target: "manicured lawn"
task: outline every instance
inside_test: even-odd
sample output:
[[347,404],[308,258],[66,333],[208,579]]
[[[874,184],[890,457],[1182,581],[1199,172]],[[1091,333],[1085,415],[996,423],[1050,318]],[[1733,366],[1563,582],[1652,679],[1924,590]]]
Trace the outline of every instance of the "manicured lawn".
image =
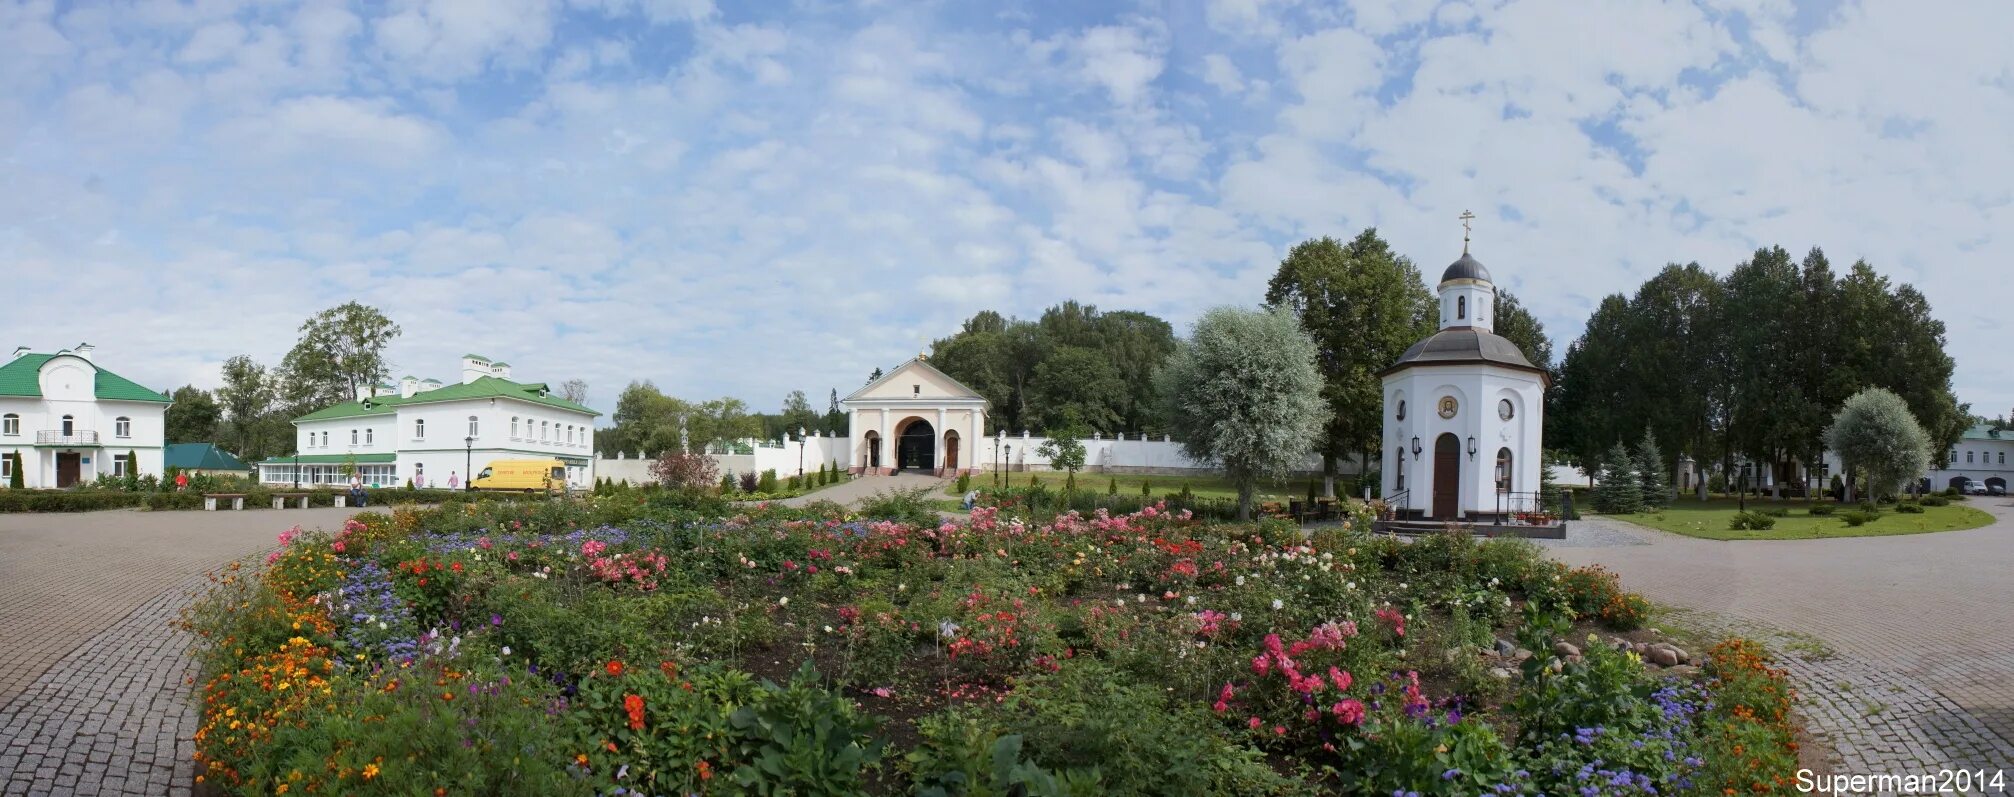
[[[1113,475],[1091,472],[1078,472],[1076,481],[1078,490],[1105,493],[1115,477],[1119,494],[1133,496],[1140,494],[1142,484],[1146,483],[1154,495],[1179,493],[1185,485],[1199,498],[1237,498],[1236,488],[1228,479],[1217,476],[1161,476]],[[1307,480],[1290,479],[1283,482],[1261,482],[1257,489],[1258,501],[1279,500],[1306,496]],[[1035,471],[1005,474],[1013,486],[1026,487],[1031,475],[1053,489],[1061,490],[1067,476],[1061,472]],[[994,486],[992,474],[988,473],[973,477],[972,484],[975,489]],[[955,485],[947,486],[947,492],[955,492]],[[1338,491],[1344,486],[1339,479]]]
[[[1852,528],[1839,516],[1814,516],[1809,513],[1812,502],[1788,500],[1783,501],[1751,500],[1747,504],[1750,511],[1770,512],[1788,510],[1787,516],[1777,518],[1774,528],[1763,531],[1738,531],[1729,529],[1729,522],[1738,511],[1738,503],[1735,499],[1713,498],[1706,501],[1683,499],[1658,512],[1623,515],[1615,517],[1650,527],[1683,535],[1717,540],[1790,539],[1895,535],[1959,530],[1977,528],[1992,522],[1992,515],[1957,500],[1947,506],[1926,506],[1922,515],[1896,512],[1893,505],[1884,506],[1879,518],[1862,526]],[[1843,513],[1852,509],[1851,505],[1835,505],[1835,512]]]

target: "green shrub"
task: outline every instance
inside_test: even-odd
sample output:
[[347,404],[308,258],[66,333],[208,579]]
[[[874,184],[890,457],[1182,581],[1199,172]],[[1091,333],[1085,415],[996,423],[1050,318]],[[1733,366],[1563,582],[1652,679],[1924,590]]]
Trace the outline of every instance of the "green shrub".
[[1152,497],[1151,484],[1151,479],[1143,479],[1141,485],[1140,496],[1144,499],[1148,499]]
[[766,469],[760,475],[756,482],[755,489],[750,491],[768,494],[778,493],[778,479],[775,469]]
[[1819,517],[1832,516],[1836,510],[1836,506],[1828,502],[1821,502],[1812,505],[1809,509],[1809,515]]
[[1951,499],[1943,495],[1933,493],[1925,495],[1920,499],[1920,503],[1924,506],[1930,506],[1934,507],[1949,506]]
[[1024,738],[1018,734],[1005,734],[984,719],[979,712],[954,710],[928,716],[917,722],[922,743],[905,757],[915,777],[916,794],[920,797],[1006,797],[1013,794],[1028,797],[1073,797],[1102,794],[1101,774],[1096,767],[1052,773],[1028,759],[1024,751]]
[[1737,513],[1730,519],[1729,526],[1730,530],[1751,530],[1758,531],[1772,529],[1776,522],[1775,518],[1760,512],[1751,511]]
[[1116,477],[1111,477],[1108,483],[1107,495],[1114,496],[1118,495],[1118,490]]
[[753,795],[852,795],[861,793],[865,771],[879,762],[886,740],[875,734],[878,722],[856,710],[851,700],[823,688],[812,664],[808,659],[784,687],[765,681],[753,701],[735,710],[728,721],[745,764],[734,769],[734,781]]
[[1880,518],[1878,513],[1861,510],[1856,510],[1843,513],[1839,516],[1851,527],[1859,527]]
[[1911,514],[1921,514],[1925,512],[1924,508],[1921,504],[1912,502],[1901,502],[1896,505],[1896,511],[1900,513]]
[[961,472],[956,482],[956,492],[962,496],[971,490],[971,477],[969,473]]

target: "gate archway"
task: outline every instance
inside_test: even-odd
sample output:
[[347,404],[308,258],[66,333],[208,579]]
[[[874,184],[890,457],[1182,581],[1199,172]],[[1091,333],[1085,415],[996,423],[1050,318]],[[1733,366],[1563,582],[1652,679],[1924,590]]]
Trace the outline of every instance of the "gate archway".
[[919,470],[930,471],[936,468],[935,455],[936,431],[928,421],[916,417],[905,423],[898,434],[895,467],[899,470]]

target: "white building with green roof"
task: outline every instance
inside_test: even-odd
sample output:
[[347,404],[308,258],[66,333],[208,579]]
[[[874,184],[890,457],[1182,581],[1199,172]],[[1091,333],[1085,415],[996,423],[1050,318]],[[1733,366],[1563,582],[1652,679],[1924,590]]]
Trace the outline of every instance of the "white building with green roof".
[[513,382],[509,364],[473,354],[463,355],[460,381],[454,384],[405,375],[395,385],[377,385],[360,391],[358,398],[296,418],[298,454],[271,458],[257,464],[261,481],[271,484],[338,485],[346,483],[345,467],[352,467],[372,486],[448,487],[451,477],[458,486],[495,460],[555,458],[565,463],[571,483],[585,487],[594,481],[593,421],[600,413],[551,393],[546,384]]
[[52,353],[38,353],[19,347],[0,369],[0,487],[10,485],[18,459],[24,488],[65,488],[95,480],[99,475],[123,475],[130,462],[137,464],[139,475],[161,475],[163,467],[164,416],[171,397],[133,382],[94,363],[94,347],[86,343]]

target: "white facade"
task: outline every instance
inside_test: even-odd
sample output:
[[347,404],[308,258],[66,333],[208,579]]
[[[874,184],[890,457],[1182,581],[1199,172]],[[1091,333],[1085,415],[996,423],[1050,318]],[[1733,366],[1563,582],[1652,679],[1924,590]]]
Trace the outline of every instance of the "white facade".
[[[462,382],[442,388],[437,380],[402,379],[399,389],[383,386],[358,402],[350,402],[296,419],[298,453],[302,456],[300,483],[330,485],[346,483],[341,467],[352,460],[366,482],[376,486],[448,487],[451,478],[458,487],[494,460],[557,458],[567,463],[569,483],[582,488],[594,482],[593,424],[596,412],[557,406],[544,400],[543,385],[508,381],[508,366],[471,355],[463,357]],[[295,480],[292,457],[278,457],[259,464],[262,482],[291,485]]]
[[20,454],[24,488],[64,488],[94,481],[101,475],[123,475],[129,451],[138,462],[138,475],[160,475],[163,471],[164,416],[170,400],[100,368],[93,362],[93,347],[85,344],[47,356],[18,349],[4,367],[5,392],[0,392],[0,461],[0,489],[12,482],[11,454]]
[[930,365],[920,354],[840,401],[849,417],[848,455],[842,462],[852,473],[885,474],[906,470],[948,474],[976,471],[980,466],[979,442],[983,436],[988,402],[983,397]]
[[1439,286],[1442,313],[1440,331],[1411,348],[1384,376],[1382,493],[1402,516],[1460,520],[1534,509],[1540,479],[1545,373],[1529,364],[1514,345],[1493,333],[1495,292],[1487,272],[1466,253],[1449,268]]

